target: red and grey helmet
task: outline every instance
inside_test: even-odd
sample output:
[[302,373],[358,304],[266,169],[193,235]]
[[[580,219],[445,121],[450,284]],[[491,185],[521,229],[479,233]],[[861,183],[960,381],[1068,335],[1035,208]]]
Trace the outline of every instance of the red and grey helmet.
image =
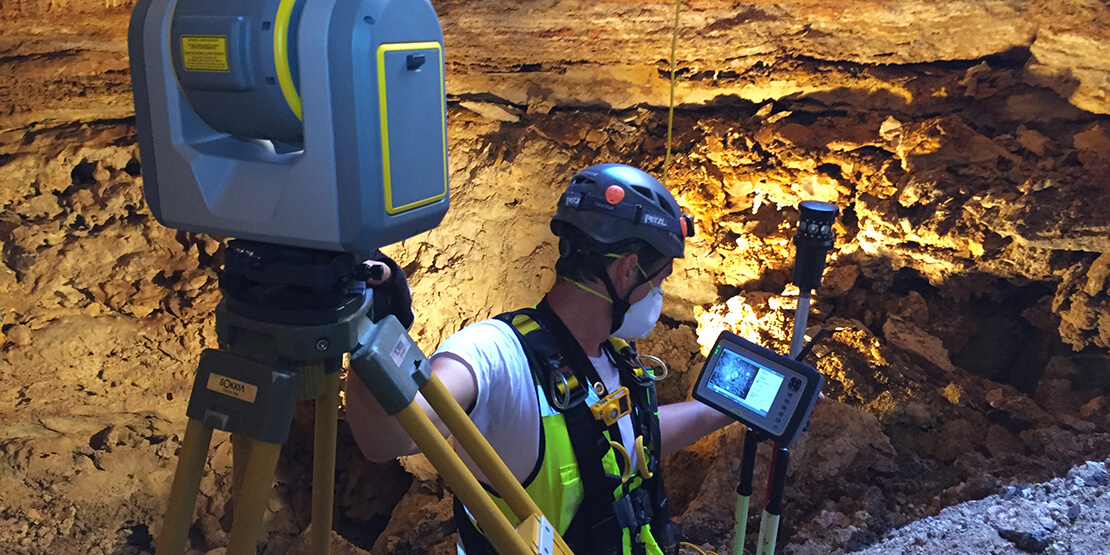
[[628,239],[638,239],[646,242],[666,257],[679,258],[684,257],[684,239],[693,236],[693,219],[683,214],[671,193],[656,179],[643,171],[627,165],[610,163],[591,166],[575,174],[559,201],[557,211],[552,220],[552,231],[559,236],[558,221],[572,226],[602,244],[611,244]]

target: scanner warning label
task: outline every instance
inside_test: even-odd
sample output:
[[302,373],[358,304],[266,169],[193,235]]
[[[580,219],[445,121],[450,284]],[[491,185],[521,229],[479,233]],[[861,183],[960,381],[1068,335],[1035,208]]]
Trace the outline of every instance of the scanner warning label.
[[258,390],[257,386],[213,373],[209,375],[207,383],[207,389],[250,403],[254,403]]
[[229,67],[227,45],[227,37],[219,35],[182,35],[181,40],[182,67],[187,71],[208,72],[229,72]]

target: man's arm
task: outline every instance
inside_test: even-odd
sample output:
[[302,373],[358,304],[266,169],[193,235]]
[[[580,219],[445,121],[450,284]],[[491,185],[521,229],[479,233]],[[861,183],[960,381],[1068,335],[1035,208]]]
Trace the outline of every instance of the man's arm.
[[703,437],[733,422],[732,418],[710,407],[695,400],[681,402],[659,407],[659,416],[662,452],[664,456],[674,453],[688,446]]
[[[418,453],[418,448],[394,417],[387,415],[367,387],[354,374],[349,374],[346,385],[346,417],[359,448],[368,459],[377,462],[385,462],[400,456]],[[447,389],[466,412],[472,410],[477,397],[477,386],[474,376],[464,364],[449,355],[435,357],[432,362],[432,373],[442,381]],[[433,423],[446,438],[449,434],[446,425],[432,409],[422,395],[417,393],[416,403],[425,411]]]

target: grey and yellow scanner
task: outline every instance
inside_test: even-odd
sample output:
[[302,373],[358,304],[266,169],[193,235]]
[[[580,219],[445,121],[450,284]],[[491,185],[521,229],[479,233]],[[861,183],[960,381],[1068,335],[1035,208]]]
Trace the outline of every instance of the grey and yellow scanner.
[[448,207],[443,35],[429,0],[140,0],[132,15],[128,38],[146,199],[159,222],[176,229],[328,251],[366,252],[438,226]]

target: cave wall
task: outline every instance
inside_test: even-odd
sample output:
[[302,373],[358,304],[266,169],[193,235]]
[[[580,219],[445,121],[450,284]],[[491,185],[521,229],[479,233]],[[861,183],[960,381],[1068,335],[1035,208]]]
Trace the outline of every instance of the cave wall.
[[[676,374],[660,385],[665,400],[684,399],[707,344],[725,327],[776,348],[787,344],[792,313],[790,240],[796,202],[810,197],[837,203],[845,211],[813,321],[836,331],[817,352],[836,405],[823,406],[795,456],[798,466],[818,469],[805,491],[795,490],[784,529],[801,543],[846,548],[916,516],[986,492],[999,478],[1047,475],[1106,446],[1110,333],[1110,222],[1105,209],[1110,175],[1110,7],[1098,0],[922,2],[701,2],[684,3],[680,29],[672,191],[697,220],[698,233],[668,286],[665,319],[643,346],[666,357]],[[135,144],[125,38],[130,2],[26,2],[0,3],[0,407],[0,544],[17,552],[140,552],[156,532],[184,422],[185,404],[199,350],[216,346],[212,316],[224,243],[217,238],[165,229],[153,220],[141,197],[141,164]],[[452,207],[441,227],[387,249],[409,272],[419,319],[413,333],[426,350],[466,323],[535,302],[551,282],[556,249],[546,223],[567,178],[592,162],[622,161],[661,174],[665,149],[672,4],[665,2],[437,1],[447,42]],[[352,543],[381,552],[420,552],[449,544],[442,487],[415,462],[367,466],[343,436],[337,530]],[[672,459],[673,493],[685,530],[702,541],[717,542],[727,531],[736,458],[741,431],[730,428]],[[268,551],[282,554],[305,525],[304,433],[292,437],[272,508]],[[225,543],[229,443],[218,438],[203,486],[194,546],[205,550]],[[406,527],[413,512],[431,525]]]

